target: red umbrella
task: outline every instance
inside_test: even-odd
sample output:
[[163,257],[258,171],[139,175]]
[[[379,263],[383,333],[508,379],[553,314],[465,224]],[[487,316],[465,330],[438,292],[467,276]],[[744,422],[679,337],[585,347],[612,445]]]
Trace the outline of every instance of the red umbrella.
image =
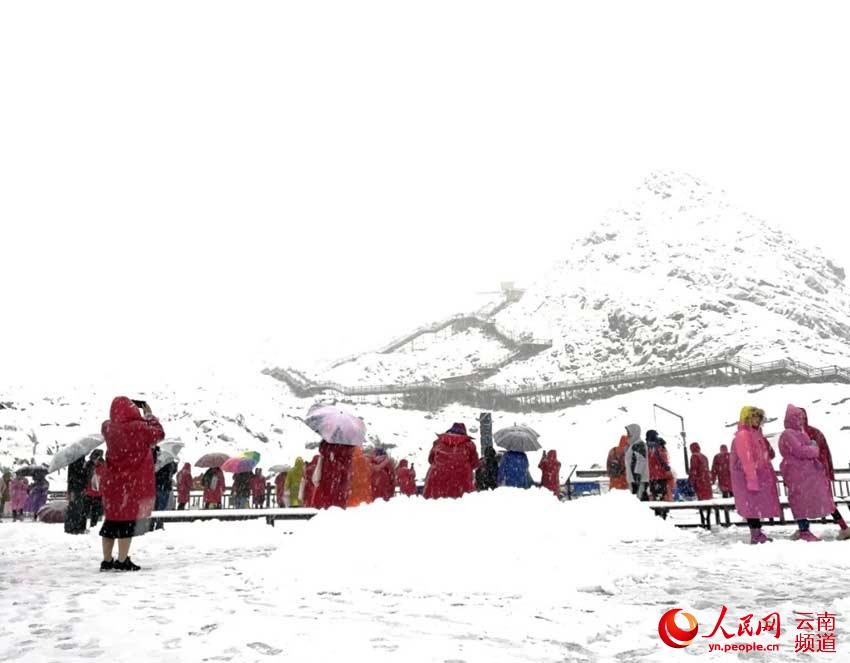
[[220,453],[209,453],[202,456],[195,464],[196,467],[207,468],[217,468],[224,464],[230,457],[228,454]]

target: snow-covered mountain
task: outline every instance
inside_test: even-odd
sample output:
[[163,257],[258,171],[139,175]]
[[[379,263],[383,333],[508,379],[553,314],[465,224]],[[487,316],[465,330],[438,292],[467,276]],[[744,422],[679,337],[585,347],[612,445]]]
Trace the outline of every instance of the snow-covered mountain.
[[[525,336],[552,340],[551,348],[508,362],[486,377],[488,383],[507,387],[575,379],[618,371],[661,367],[720,355],[735,354],[757,363],[786,357],[815,366],[850,365],[850,299],[844,270],[804,240],[804,221],[796,238],[735,207],[722,191],[714,190],[688,174],[659,172],[651,174],[625,203],[607,213],[593,231],[564,247],[564,259],[527,290],[520,300],[501,308],[492,319],[497,326],[516,337]],[[348,385],[406,383],[457,375],[475,364],[501,363],[510,350],[497,338],[473,351],[458,337],[450,336],[415,345],[411,343],[386,354],[367,354],[353,361],[318,373],[316,377]]]

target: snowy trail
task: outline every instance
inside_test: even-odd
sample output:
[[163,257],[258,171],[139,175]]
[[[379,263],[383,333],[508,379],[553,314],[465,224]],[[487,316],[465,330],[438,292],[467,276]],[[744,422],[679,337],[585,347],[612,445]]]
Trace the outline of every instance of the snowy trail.
[[[136,574],[98,573],[99,540],[95,532],[75,538],[64,534],[59,526],[1,523],[0,532],[0,661],[237,661],[241,663],[295,658],[306,661],[667,661],[675,656],[737,656],[708,652],[707,640],[700,639],[677,655],[660,643],[657,633],[658,619],[670,607],[682,607],[700,619],[700,635],[709,633],[724,603],[730,610],[724,625],[733,631],[739,617],[751,612],[761,616],[778,609],[784,620],[781,652],[766,656],[767,660],[795,660],[793,610],[830,611],[837,614],[838,655],[823,655],[823,660],[840,660],[849,647],[845,570],[850,544],[832,540],[817,544],[783,541],[756,547],[744,545],[745,531],[681,532],[642,511],[624,514],[637,523],[588,535],[587,521],[624,508],[624,501],[590,498],[580,508],[554,503],[516,532],[526,543],[515,547],[501,540],[510,532],[497,532],[486,542],[471,528],[469,540],[453,534],[451,519],[440,529],[448,534],[440,540],[420,503],[382,505],[273,528],[259,522],[173,524],[134,543],[133,557],[145,570]],[[490,503],[462,501],[453,505],[459,513],[481,520]],[[411,537],[392,520],[395,514],[414,519],[421,536]],[[570,518],[552,532],[551,512]],[[384,539],[372,529],[371,522],[389,524]],[[834,528],[813,528],[815,532],[834,539]],[[786,538],[791,529],[772,528],[771,535]],[[331,533],[344,541],[329,552]],[[363,538],[350,538],[351,528],[360,529]],[[506,498],[489,501],[504,509]],[[330,569],[333,559],[347,560]]]

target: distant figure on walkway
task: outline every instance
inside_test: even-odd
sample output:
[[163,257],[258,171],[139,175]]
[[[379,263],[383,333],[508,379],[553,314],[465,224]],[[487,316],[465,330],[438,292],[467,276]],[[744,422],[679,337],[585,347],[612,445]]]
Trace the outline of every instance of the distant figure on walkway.
[[809,519],[832,515],[840,528],[839,539],[850,539],[850,530],[835,505],[827,472],[822,462],[818,443],[810,438],[804,427],[805,417],[803,410],[790,404],[787,407],[784,423],[786,428],[780,437],[779,450],[783,458],[780,469],[787,489],[789,504],[794,517],[798,523],[798,530],[792,538],[812,542],[821,540],[809,531]]
[[374,500],[381,499],[388,501],[395,495],[395,471],[392,460],[383,448],[375,449],[374,455],[371,459],[371,480],[372,496]]
[[191,472],[191,468],[189,463],[184,463],[183,467],[178,473],[176,477],[177,491],[177,510],[185,510],[190,500],[190,495],[193,485],[193,478]]
[[100,519],[103,515],[103,507],[101,487],[103,479],[104,464],[103,457],[103,451],[100,449],[96,449],[91,452],[88,460],[85,465],[86,485],[84,492],[86,503],[86,511],[90,520],[90,528],[96,527]]
[[729,498],[733,496],[731,477],[731,458],[726,444],[720,446],[720,451],[715,456],[712,462],[711,471],[711,477],[712,483],[717,483],[718,488],[721,492],[723,498]]
[[746,519],[750,530],[752,544],[764,543],[772,540],[763,533],[761,527],[761,518],[779,518],[781,511],[774,469],[771,462],[775,454],[761,430],[765,416],[763,410],[750,406],[744,406],[741,411],[737,431],[732,442],[731,457],[731,477],[736,509],[741,516]]
[[293,467],[287,474],[286,487],[290,507],[309,506],[312,490],[311,488],[308,494],[305,461],[299,455],[295,460]]
[[2,518],[5,510],[5,505],[10,501],[12,476],[10,471],[4,471],[0,480],[0,518]]
[[289,506],[289,500],[286,491],[287,480],[289,471],[282,471],[277,474],[274,481],[276,498],[276,504],[278,508],[284,508]]
[[417,494],[416,485],[416,473],[413,465],[408,466],[408,460],[402,459],[399,464],[396,474],[398,488],[400,493],[407,496],[413,496]]
[[349,495],[347,504],[351,507],[357,506],[361,504],[368,504],[373,501],[372,484],[372,468],[370,459],[365,455],[360,447],[355,447],[353,454],[352,465],[352,472]]
[[[134,564],[129,557],[129,550],[133,537],[143,535],[147,530],[155,499],[155,483],[152,447],[164,438],[163,428],[146,403],[141,404],[142,411],[128,398],[122,396],[114,398],[110,410],[110,418],[102,424],[102,434],[106,442],[107,453],[102,490],[105,514],[105,521],[101,529],[103,559],[101,570],[137,571],[140,567]],[[112,555],[116,539],[118,543],[118,558],[114,560]]]
[[538,466],[542,473],[541,485],[554,493],[556,497],[560,498],[560,472],[561,464],[557,457],[557,452],[553,449],[543,454]]
[[626,429],[628,444],[624,455],[626,468],[626,476],[630,491],[642,501],[648,500],[648,484],[649,480],[648,473],[647,450],[646,444],[641,438],[641,427],[637,424],[628,424]]
[[33,520],[37,520],[37,513],[47,502],[49,491],[49,483],[46,478],[46,470],[43,471],[39,470],[33,473],[33,483],[29,487],[28,495],[24,507],[24,511],[33,515]]
[[479,458],[476,448],[463,423],[456,423],[444,433],[439,434],[430,451],[428,460],[430,465],[425,482],[424,497],[428,499],[461,497],[468,492],[473,492],[475,487],[473,477],[474,470],[479,466]]
[[689,445],[692,455],[690,460],[689,477],[689,481],[694,490],[696,496],[698,500],[709,500],[713,498],[712,483],[707,457],[701,452],[699,443],[694,442]]
[[484,448],[482,461],[475,472],[475,478],[476,488],[478,491],[489,490],[494,490],[498,485],[498,475],[499,461],[497,457],[495,448],[490,444]]
[[202,480],[202,485],[204,489],[204,494],[203,496],[205,509],[218,509],[222,508],[225,485],[225,479],[223,471],[219,468],[208,468],[204,474]]
[[81,456],[67,467],[67,498],[68,504],[64,525],[64,532],[70,534],[86,534],[87,515],[85,495],[86,483],[85,456]]
[[609,451],[606,464],[606,473],[609,479],[609,488],[612,490],[626,490],[630,488],[627,477],[625,456],[629,442],[628,435],[623,435],[620,439],[618,446],[612,447]]

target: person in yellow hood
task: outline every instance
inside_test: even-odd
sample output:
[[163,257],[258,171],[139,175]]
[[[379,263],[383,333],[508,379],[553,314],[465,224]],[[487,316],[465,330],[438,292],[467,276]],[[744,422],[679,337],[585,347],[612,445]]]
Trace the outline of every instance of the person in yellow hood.
[[304,461],[300,456],[296,458],[293,468],[288,472],[286,480],[286,488],[289,498],[289,503],[290,507],[301,507],[302,503],[299,497],[300,484],[304,469]]

